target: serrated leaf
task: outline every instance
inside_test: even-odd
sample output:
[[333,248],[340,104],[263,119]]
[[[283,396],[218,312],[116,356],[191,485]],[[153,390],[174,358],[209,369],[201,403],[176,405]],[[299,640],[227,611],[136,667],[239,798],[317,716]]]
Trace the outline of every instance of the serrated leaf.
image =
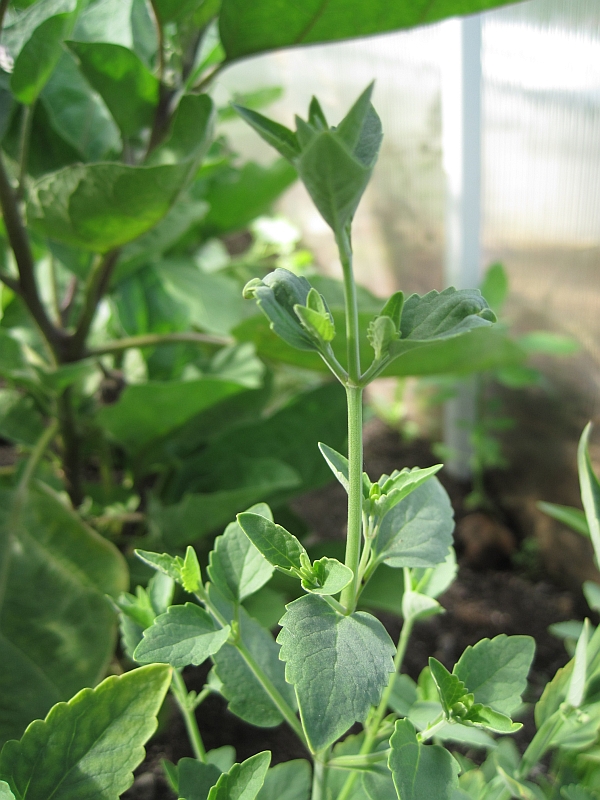
[[121,45],[103,42],[81,42],[69,41],[67,46],[78,58],[81,70],[90,84],[101,96],[125,138],[138,135],[142,129],[150,126],[153,120],[159,94],[159,82],[133,51]]
[[332,743],[356,721],[363,722],[371,706],[377,704],[392,672],[395,647],[379,620],[364,612],[356,612],[347,616],[341,616],[322,599],[313,595],[307,595],[288,605],[281,621],[282,629],[277,639],[281,645],[280,658],[286,662],[286,680],[294,686],[304,729],[310,746],[316,751]]
[[302,587],[307,591],[317,595],[334,595],[338,593],[352,581],[353,573],[351,569],[337,560],[328,557],[324,557],[312,563],[314,580],[310,581],[306,578],[302,580]]
[[272,566],[287,570],[291,569],[300,570],[302,566],[301,555],[307,556],[306,551],[298,539],[282,527],[276,524],[269,519],[258,514],[245,512],[238,515],[237,519],[240,527],[255,547]]
[[589,452],[589,439],[592,426],[589,422],[581,436],[578,448],[578,470],[582,501],[584,509],[597,564],[600,563],[600,483],[593,469]]
[[262,752],[248,759],[241,764],[235,764],[228,772],[221,775],[217,783],[211,790],[208,796],[208,800],[255,800],[264,782],[271,758],[271,752]]
[[150,627],[144,631],[143,638],[134,653],[134,659],[140,663],[166,663],[176,668],[182,668],[189,665],[198,666],[222,647],[227,640],[230,632],[229,625],[219,629],[206,611],[192,602],[181,606],[171,606],[166,613],[159,616]]
[[422,296],[413,294],[404,303],[400,327],[401,339],[391,350],[401,352],[404,340],[415,341],[425,341],[456,336],[478,327],[488,326],[495,321],[495,316],[478,290],[474,289],[457,290],[452,286],[442,292],[432,291]]
[[383,495],[371,502],[381,519],[401,501],[438,472],[443,467],[442,463],[431,467],[422,469],[417,467],[411,469],[407,468],[400,471],[394,471],[391,476],[384,475],[378,480]]
[[151,167],[136,167],[111,163],[68,166],[57,172],[45,175],[32,185],[27,208],[27,219],[32,228],[40,234],[53,240],[94,252],[105,253],[136,238],[150,229],[166,215],[189,177],[190,164],[184,163]]
[[8,783],[16,797],[22,800],[82,800],[85,796],[98,800],[116,800],[133,782],[132,772],[144,757],[144,744],[156,729],[156,717],[170,684],[171,670],[166,666],[150,665],[122,675],[109,677],[94,689],[84,689],[68,702],[55,705],[44,721],[38,720],[30,725],[21,740],[7,743],[0,754],[0,778]]
[[311,786],[311,768],[309,762],[303,759],[297,759],[279,764],[268,770],[264,783],[257,796],[257,800],[308,800]]
[[384,518],[373,544],[373,550],[378,560],[392,567],[433,567],[445,560],[452,542],[452,532],[454,528],[453,512],[447,493],[436,478],[431,478],[397,504]]
[[468,691],[463,683],[459,678],[448,671],[436,658],[429,657],[429,665],[433,679],[436,685],[445,716],[449,719],[452,714],[452,707],[461,700]]
[[34,103],[50,77],[62,54],[62,42],[71,24],[72,13],[62,13],[48,18],[36,29],[31,37],[24,45],[14,63],[14,68],[11,78],[11,90],[18,100],[26,105]]
[[349,491],[349,474],[348,459],[327,445],[320,442],[318,445],[322,455],[334,475],[347,492]]
[[388,762],[400,800],[452,800],[453,791],[458,787],[458,764],[448,751],[437,745],[424,745],[418,741],[415,728],[408,719],[396,721],[394,733],[390,740],[391,751]]
[[[221,682],[221,692],[227,700],[230,711],[251,724],[261,727],[274,727],[282,722],[281,715],[236,648],[226,643],[213,657],[216,675]],[[291,706],[295,705],[294,693],[291,686],[285,681],[284,666],[279,659],[279,649],[270,632],[248,615],[244,608],[240,607],[239,612],[240,634],[243,643],[280,692]],[[219,598],[214,586],[210,586],[210,597],[227,619],[232,619],[234,611],[233,606]]]
[[[237,603],[256,592],[269,581],[273,573],[273,567],[255,546],[236,521],[228,525],[223,535],[216,538],[214,548],[209,557],[208,575],[210,579],[225,596]],[[248,512],[272,520],[271,511],[266,504],[262,503],[251,507]]]
[[155,569],[159,570],[176,582],[183,586],[183,581],[181,573],[184,563],[183,559],[179,556],[172,556],[168,554],[161,554],[143,550],[137,549],[135,553],[137,557]]
[[463,681],[469,692],[473,693],[475,702],[490,706],[494,710],[509,716],[521,702],[521,696],[527,685],[527,677],[534,654],[535,648],[535,641],[530,636],[508,636],[502,634],[492,639],[483,639],[474,646],[468,646],[452,671]]
[[222,772],[218,767],[211,763],[204,763],[194,758],[181,758],[177,765],[177,793],[180,800],[206,800],[211,789],[217,782]]
[[255,111],[233,103],[233,107],[242,118],[269,144],[273,147],[284,157],[293,162],[300,152],[300,148],[295,133],[287,128]]

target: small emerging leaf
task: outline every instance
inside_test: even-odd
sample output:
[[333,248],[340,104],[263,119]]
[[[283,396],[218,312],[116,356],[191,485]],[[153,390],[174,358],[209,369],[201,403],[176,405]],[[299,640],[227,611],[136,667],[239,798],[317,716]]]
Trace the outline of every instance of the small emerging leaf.
[[405,620],[410,620],[414,621],[428,617],[436,614],[443,613],[444,609],[434,598],[414,591],[405,590],[402,601],[402,614]]
[[398,330],[390,317],[386,316],[377,316],[370,322],[367,332],[367,336],[370,344],[374,351],[375,360],[379,361],[387,357],[390,349],[390,345],[399,338]]
[[328,557],[324,557],[312,563],[312,569],[314,577],[311,579],[306,578],[302,580],[302,587],[308,592],[319,595],[334,595],[338,593],[348,585],[353,580],[353,573],[351,569],[337,560]]
[[228,773],[221,774],[216,785],[209,791],[208,800],[255,800],[264,782],[271,759],[271,752],[262,752],[248,759],[241,764],[234,764]]
[[272,146],[284,157],[293,162],[296,157],[300,154],[300,148],[295,134],[287,128],[255,111],[233,103],[233,107],[240,115],[266,142]]
[[193,593],[198,591],[201,585],[201,576],[199,562],[195,551],[193,547],[187,546],[186,553],[183,565],[181,568],[181,582],[185,590],[189,593]]
[[183,586],[185,590],[191,593],[195,592],[201,584],[200,570],[196,555],[192,548],[188,545],[185,560],[179,556],[174,556],[139,549],[135,550],[136,556],[155,569],[160,571],[167,575],[173,580]]
[[459,678],[448,671],[436,658],[429,657],[429,665],[433,679],[436,685],[444,713],[447,719],[451,718],[454,705],[460,701],[468,692],[464,684]]
[[387,301],[379,314],[379,316],[389,317],[393,322],[396,329],[399,331],[404,303],[404,292],[398,291],[391,296]]

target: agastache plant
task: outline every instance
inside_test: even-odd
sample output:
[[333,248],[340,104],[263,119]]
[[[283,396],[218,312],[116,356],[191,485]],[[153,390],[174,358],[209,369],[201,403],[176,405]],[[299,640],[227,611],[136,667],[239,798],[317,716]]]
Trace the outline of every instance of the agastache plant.
[[[453,516],[449,498],[435,475],[442,466],[396,470],[373,482],[362,468],[362,411],[364,387],[404,353],[493,324],[494,316],[478,290],[433,291],[423,296],[394,294],[373,319],[359,311],[352,267],[352,219],[375,164],[383,134],[367,88],[338,127],[330,127],[316,98],[312,100],[307,121],[298,118],[294,132],[246,108],[236,109],[261,136],[292,162],[337,242],[344,275],[345,321],[333,317],[324,297],[304,278],[281,268],[246,285],[245,296],[258,302],[275,333],[292,347],[317,352],[346,391],[348,412],[348,456],[321,442],[321,454],[348,495],[348,522],[344,563],[328,556],[315,558],[294,535],[276,522],[268,505],[260,502],[239,515],[215,541],[204,575],[192,546],[183,557],[137,550],[137,555],[157,572],[146,587],[119,597],[123,646],[131,661],[146,665],[54,707],[44,722],[34,722],[20,741],[8,742],[0,757],[0,800],[46,800],[44,777],[62,766],[60,742],[71,741],[82,717],[88,728],[79,735],[80,749],[95,736],[72,781],[85,773],[109,788],[88,796],[115,800],[133,764],[129,742],[141,743],[153,728],[156,711],[168,686],[183,715],[194,756],[166,766],[168,779],[179,800],[494,800],[554,798],[598,800],[596,774],[599,722],[600,630],[583,624],[572,661],[549,683],[535,708],[536,734],[522,756],[508,737],[522,726],[512,718],[519,713],[535,646],[531,637],[500,635],[468,647],[451,670],[431,657],[416,683],[401,671],[415,623],[443,610],[437,599],[453,580],[457,567],[452,546]],[[205,751],[195,712],[210,693],[223,695],[231,712],[258,728],[287,723],[311,757],[269,767],[272,754],[264,751],[236,765],[231,747]],[[378,618],[361,609],[361,595],[381,565],[396,570],[402,593],[403,626],[396,645]],[[277,638],[248,613],[243,603],[268,583],[276,570],[295,580],[297,598],[286,606]],[[580,452],[584,504],[593,542],[597,544],[600,486],[590,466],[586,432]],[[188,692],[181,670],[211,659],[213,666],[201,693]],[[482,767],[446,748],[446,741],[490,750]],[[557,766],[544,775],[536,765],[551,752]],[[172,605],[175,584],[188,594],[189,602]],[[357,721],[364,728],[358,735],[346,735]],[[139,689],[154,680],[153,693]]]

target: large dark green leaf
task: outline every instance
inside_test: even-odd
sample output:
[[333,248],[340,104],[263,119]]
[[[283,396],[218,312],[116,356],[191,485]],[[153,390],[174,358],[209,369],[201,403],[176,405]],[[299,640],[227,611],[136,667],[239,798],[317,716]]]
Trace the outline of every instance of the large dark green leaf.
[[119,131],[104,103],[81,75],[71,54],[64,52],[61,57],[49,80],[41,93],[41,99],[46,109],[50,123],[59,135],[76,148],[86,161],[94,161],[107,160],[119,153],[122,147]]
[[79,517],[67,507],[52,490],[41,485],[28,493],[21,516],[12,512],[13,496],[5,491],[2,497],[0,523],[0,562],[6,570],[6,584],[0,607],[0,740],[20,736],[27,724],[34,718],[43,717],[54,703],[68,699],[82,687],[93,684],[101,677],[112,654],[116,629],[116,618],[105,595],[116,596],[127,588],[127,572],[124,561],[113,545],[84,525]]
[[171,670],[163,665],[151,665],[122,675],[109,677],[95,689],[84,689],[68,702],[54,706],[44,721],[37,720],[27,730],[20,741],[12,741],[6,744],[0,756],[0,777],[8,783],[18,800],[81,800],[88,797],[97,800],[116,800],[133,782],[133,771],[144,758],[144,744],[157,727],[157,715],[170,684]]
[[275,201],[294,181],[297,176],[293,167],[282,158],[267,167],[251,162],[246,163],[241,169],[229,169],[221,171],[207,184],[200,196],[210,204],[210,210],[201,226],[204,235],[215,235],[242,228],[259,216],[268,212]]
[[112,435],[132,452],[138,451],[153,441],[180,427],[195,415],[223,400],[244,390],[243,386],[232,382],[208,379],[177,382],[151,382],[127,387],[116,404],[104,407],[99,413],[97,419]]
[[181,98],[173,117],[169,134],[165,141],[153,151],[147,163],[176,163],[181,160],[192,158],[199,160],[204,154],[212,142],[212,138],[214,118],[214,105],[208,94],[187,94]]
[[[346,408],[344,390],[338,385],[332,383],[309,392],[303,393],[268,419],[229,430],[213,440],[202,453],[186,461],[178,479],[183,483],[191,482],[203,490],[213,479],[209,470],[217,464],[222,475],[234,475],[238,472],[240,463],[255,458],[274,458],[287,464],[299,474],[302,482],[295,491],[318,487],[327,483],[331,474],[318,449],[318,442],[322,441],[339,450],[344,449],[346,436]],[[283,492],[276,498],[269,498],[272,506],[283,496]]]
[[67,44],[79,61],[81,70],[91,85],[103,99],[125,138],[137,135],[142,129],[151,125],[158,100],[159,88],[158,80],[147,68],[135,53],[122,45],[99,42],[78,42],[72,41]]
[[383,625],[374,617],[364,612],[356,612],[347,616],[340,615],[323,599],[314,595],[307,595],[289,604],[281,621],[282,629],[278,637],[281,648],[280,657],[286,664],[286,679],[294,686],[303,726],[312,750],[317,751],[331,744],[357,721],[364,722],[371,705],[377,705],[393,671],[393,659],[395,648]]
[[74,165],[45,176],[32,186],[27,209],[28,222],[35,231],[54,240],[97,252],[105,252],[133,240],[150,229],[168,212],[186,181],[190,171],[190,163],[149,167],[134,167],[118,164]]
[[156,498],[151,499],[148,515],[150,523],[168,547],[177,547],[196,541],[203,536],[218,530],[237,514],[255,503],[285,491],[289,491],[301,485],[301,480],[296,471],[279,460],[268,458],[258,458],[248,462],[239,464],[236,473],[230,477],[237,485],[205,493],[186,494],[180,502],[170,505],[164,505]]
[[31,37],[22,48],[15,62],[11,80],[11,88],[16,98],[22,103],[30,106],[35,101],[44,87],[62,54],[62,42],[71,25],[72,13],[62,13],[48,18],[36,29]]
[[244,0],[224,0],[220,18],[221,37],[229,60],[277,48],[344,39],[411,27],[433,22],[454,15],[475,13],[506,4],[512,0],[397,0],[391,4],[388,0],[372,0],[366,4],[363,0],[307,0],[301,4],[291,3],[286,0],[254,0],[250,4]]

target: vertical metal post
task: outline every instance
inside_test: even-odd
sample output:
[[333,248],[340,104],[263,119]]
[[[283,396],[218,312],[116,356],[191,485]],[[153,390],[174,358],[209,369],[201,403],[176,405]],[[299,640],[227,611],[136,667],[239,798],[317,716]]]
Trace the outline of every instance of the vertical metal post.
[[[446,284],[461,289],[478,287],[481,277],[481,17],[477,15],[446,23],[449,42],[448,55],[442,73],[442,125],[443,159],[447,183],[445,276]],[[460,384],[457,396],[446,403],[444,414],[444,440],[452,455],[445,465],[456,478],[467,479],[471,476],[470,462],[471,456],[470,431],[476,419],[475,384],[473,380],[467,379]]]

